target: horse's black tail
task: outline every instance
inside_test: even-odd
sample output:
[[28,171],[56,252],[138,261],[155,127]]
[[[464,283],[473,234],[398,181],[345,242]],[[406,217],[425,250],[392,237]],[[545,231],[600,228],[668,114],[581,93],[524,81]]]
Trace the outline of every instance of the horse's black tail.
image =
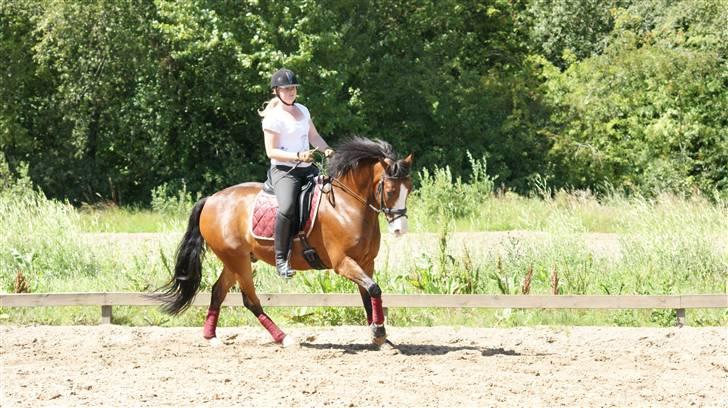
[[160,289],[163,293],[157,296],[157,299],[162,301],[162,311],[172,315],[176,315],[186,310],[191,304],[200,286],[202,275],[202,261],[205,250],[205,242],[200,232],[199,222],[201,213],[207,198],[203,198],[195,204],[190,216],[187,229],[177,249],[175,263],[174,275],[172,279],[167,285]]

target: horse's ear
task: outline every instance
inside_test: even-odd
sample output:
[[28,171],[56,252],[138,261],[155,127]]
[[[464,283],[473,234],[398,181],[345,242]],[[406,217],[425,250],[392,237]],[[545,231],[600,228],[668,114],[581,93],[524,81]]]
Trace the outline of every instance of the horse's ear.
[[388,158],[380,158],[379,160],[382,165],[385,169],[385,170],[387,169],[394,164],[394,161],[392,159]]
[[403,160],[407,165],[407,166],[411,167],[413,160],[413,153],[411,153]]

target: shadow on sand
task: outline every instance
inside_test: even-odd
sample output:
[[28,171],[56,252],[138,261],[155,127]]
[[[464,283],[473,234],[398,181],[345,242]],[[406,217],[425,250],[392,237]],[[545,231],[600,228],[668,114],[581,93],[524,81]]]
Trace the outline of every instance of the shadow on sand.
[[[522,355],[514,350],[509,350],[501,348],[489,348],[469,346],[456,346],[440,345],[418,344],[396,344],[389,341],[380,349],[389,349],[396,350],[403,355],[444,355],[453,352],[473,350],[484,356],[493,356],[497,355],[516,356]],[[363,351],[376,351],[381,348],[372,344],[351,344],[315,343],[301,342],[300,347],[321,350],[340,350],[347,354],[356,354]]]

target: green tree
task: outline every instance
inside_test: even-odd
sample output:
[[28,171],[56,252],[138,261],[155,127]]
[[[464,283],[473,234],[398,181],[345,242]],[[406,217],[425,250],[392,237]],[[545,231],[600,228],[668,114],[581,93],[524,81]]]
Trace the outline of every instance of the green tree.
[[120,203],[149,203],[151,190],[159,185],[205,194],[242,181],[263,179],[267,165],[257,110],[270,98],[269,75],[282,65],[297,71],[303,84],[299,100],[309,106],[319,129],[332,144],[351,134],[385,138],[403,154],[414,150],[418,167],[449,166],[456,178],[471,171],[465,152],[488,159],[488,172],[508,187],[524,192],[535,174],[550,176],[556,184],[590,187],[606,181],[636,189],[725,189],[725,112],[726,0],[667,0],[613,1],[606,5],[589,0],[575,2],[490,0],[324,1],[92,0],[81,3],[56,0],[0,0],[0,50],[6,57],[0,66],[0,146],[11,168],[27,161],[31,178],[50,196],[78,201],[113,200]]
[[[33,143],[22,144],[11,138],[3,140],[3,148],[10,158],[30,160],[32,177],[52,195],[92,201],[102,197],[119,199],[118,194],[138,182],[130,173],[136,169],[131,160],[142,165],[149,162],[141,152],[133,150],[125,141],[130,140],[143,147],[147,143],[137,137],[145,135],[135,124],[124,123],[130,118],[123,113],[134,109],[133,100],[145,76],[149,60],[149,48],[145,42],[151,34],[144,23],[154,10],[148,3],[102,1],[86,4],[49,1],[41,3],[27,2],[8,2],[4,8],[11,20],[25,22],[23,37],[15,37],[14,46],[24,56],[10,59],[8,69],[21,73],[15,77],[24,84],[23,94],[15,98],[15,109],[3,109],[16,125],[12,135],[23,135],[18,129],[25,129]],[[9,85],[2,85],[3,91],[13,88]],[[4,27],[3,33],[13,32]]]
[[555,70],[550,70],[546,93],[556,107],[547,131],[555,142],[550,156],[558,164],[554,178],[562,183],[582,187],[593,187],[602,181],[646,193],[665,191],[687,192],[699,188],[709,193],[718,190],[724,191],[728,183],[726,168],[728,160],[728,129],[722,114],[728,107],[728,92],[724,86],[726,78],[726,63],[713,35],[723,29],[718,17],[706,20],[711,11],[720,16],[716,1],[691,1],[693,8],[681,3],[671,6],[649,24],[638,13],[642,7],[617,10],[615,29],[610,36],[610,43],[603,54],[572,65],[562,74]]
[[528,27],[530,44],[535,53],[545,56],[551,63],[563,69],[571,63],[600,53],[613,26],[613,17],[609,11],[628,2],[619,0],[611,0],[607,2],[598,0],[533,0],[528,2],[526,12],[527,18],[519,20]]
[[[0,53],[3,57],[0,63],[0,147],[7,159],[11,168],[16,168],[21,161],[29,162],[35,158],[35,153],[43,148],[45,144],[44,140],[53,132],[63,131],[59,113],[49,108],[52,91],[52,76],[39,70],[34,58],[33,47],[37,41],[35,33],[35,22],[42,11],[40,6],[33,1],[22,1],[0,0]],[[34,168],[34,177],[38,177],[38,170]]]

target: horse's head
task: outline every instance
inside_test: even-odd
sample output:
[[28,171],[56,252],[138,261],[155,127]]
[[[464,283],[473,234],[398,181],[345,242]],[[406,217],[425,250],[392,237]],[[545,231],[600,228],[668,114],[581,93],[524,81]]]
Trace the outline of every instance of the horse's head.
[[410,172],[413,160],[413,155],[411,154],[402,160],[395,160],[388,158],[381,159],[380,164],[382,165],[383,171],[376,188],[375,199],[379,206],[379,210],[384,213],[388,223],[390,232],[398,236],[407,232],[407,219],[406,200],[413,187]]
[[[406,198],[412,190],[412,181],[410,173],[412,166],[413,158],[412,154],[401,160],[398,159],[390,143],[377,139],[371,140],[366,138],[354,137],[337,146],[336,153],[329,161],[329,174],[336,179],[351,176],[351,179],[337,182],[350,194],[355,197],[368,208],[380,213],[384,213],[388,222],[390,231],[396,235],[401,235],[407,231]],[[360,168],[366,168],[366,171],[356,171]],[[349,187],[344,186],[348,183]]]

